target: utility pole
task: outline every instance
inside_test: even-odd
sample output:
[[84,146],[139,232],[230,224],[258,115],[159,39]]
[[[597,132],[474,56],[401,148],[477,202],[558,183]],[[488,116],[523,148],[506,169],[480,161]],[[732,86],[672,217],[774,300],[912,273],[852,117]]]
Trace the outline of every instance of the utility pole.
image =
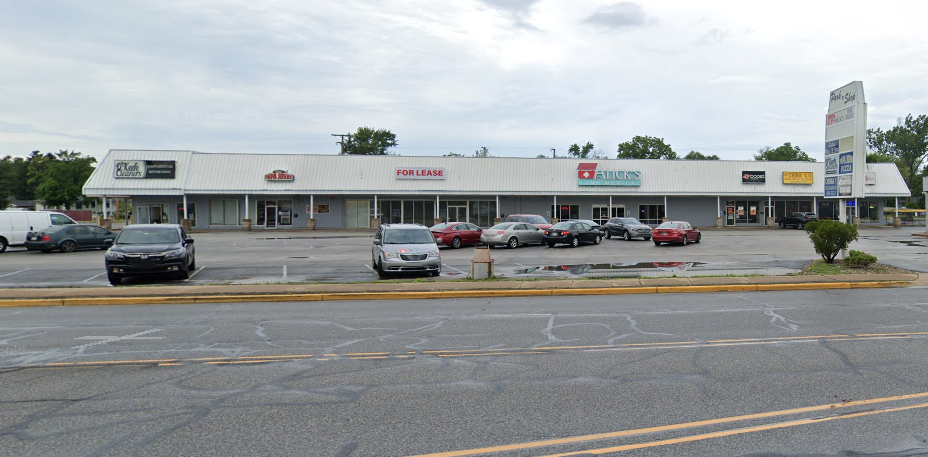
[[[335,143],[340,145],[340,155],[343,155],[347,153],[347,146],[351,144],[352,134],[330,134],[333,136],[340,137],[341,141]],[[347,136],[347,144],[345,139]]]
[[552,152],[553,156],[553,158],[556,158],[556,150],[555,148],[551,148],[550,151]]

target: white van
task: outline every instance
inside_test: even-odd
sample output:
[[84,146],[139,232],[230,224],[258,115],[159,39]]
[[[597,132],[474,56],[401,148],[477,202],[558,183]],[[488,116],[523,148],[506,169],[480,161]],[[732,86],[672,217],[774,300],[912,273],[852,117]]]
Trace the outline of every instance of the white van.
[[58,212],[47,211],[0,210],[0,253],[4,252],[8,246],[23,246],[27,232],[43,230],[54,225],[76,224],[76,222],[68,216]]

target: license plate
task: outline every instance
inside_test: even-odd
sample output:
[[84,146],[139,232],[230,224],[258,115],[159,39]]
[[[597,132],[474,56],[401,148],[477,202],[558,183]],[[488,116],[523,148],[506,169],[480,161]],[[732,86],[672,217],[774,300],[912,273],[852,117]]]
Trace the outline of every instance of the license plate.
[[38,241],[40,237],[34,236],[29,239],[33,241]]

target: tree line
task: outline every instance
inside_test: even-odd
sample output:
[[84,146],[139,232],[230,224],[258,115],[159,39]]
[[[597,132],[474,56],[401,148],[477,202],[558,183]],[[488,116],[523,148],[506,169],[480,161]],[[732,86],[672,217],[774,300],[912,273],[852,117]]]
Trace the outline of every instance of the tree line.
[[12,199],[27,200],[40,200],[48,207],[63,206],[69,210],[78,202],[88,202],[82,192],[82,187],[93,172],[96,159],[90,156],[85,156],[78,152],[61,150],[57,153],[43,153],[34,150],[27,158],[6,156],[0,162],[0,209],[6,209],[11,203]]

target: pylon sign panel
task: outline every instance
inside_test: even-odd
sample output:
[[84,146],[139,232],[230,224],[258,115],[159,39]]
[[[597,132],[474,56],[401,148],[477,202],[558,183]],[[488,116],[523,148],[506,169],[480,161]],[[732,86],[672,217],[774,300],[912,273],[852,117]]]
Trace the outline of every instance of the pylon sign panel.
[[867,106],[865,102],[862,81],[855,81],[830,92],[828,112],[826,118],[824,197],[848,199],[864,197],[866,161]]

